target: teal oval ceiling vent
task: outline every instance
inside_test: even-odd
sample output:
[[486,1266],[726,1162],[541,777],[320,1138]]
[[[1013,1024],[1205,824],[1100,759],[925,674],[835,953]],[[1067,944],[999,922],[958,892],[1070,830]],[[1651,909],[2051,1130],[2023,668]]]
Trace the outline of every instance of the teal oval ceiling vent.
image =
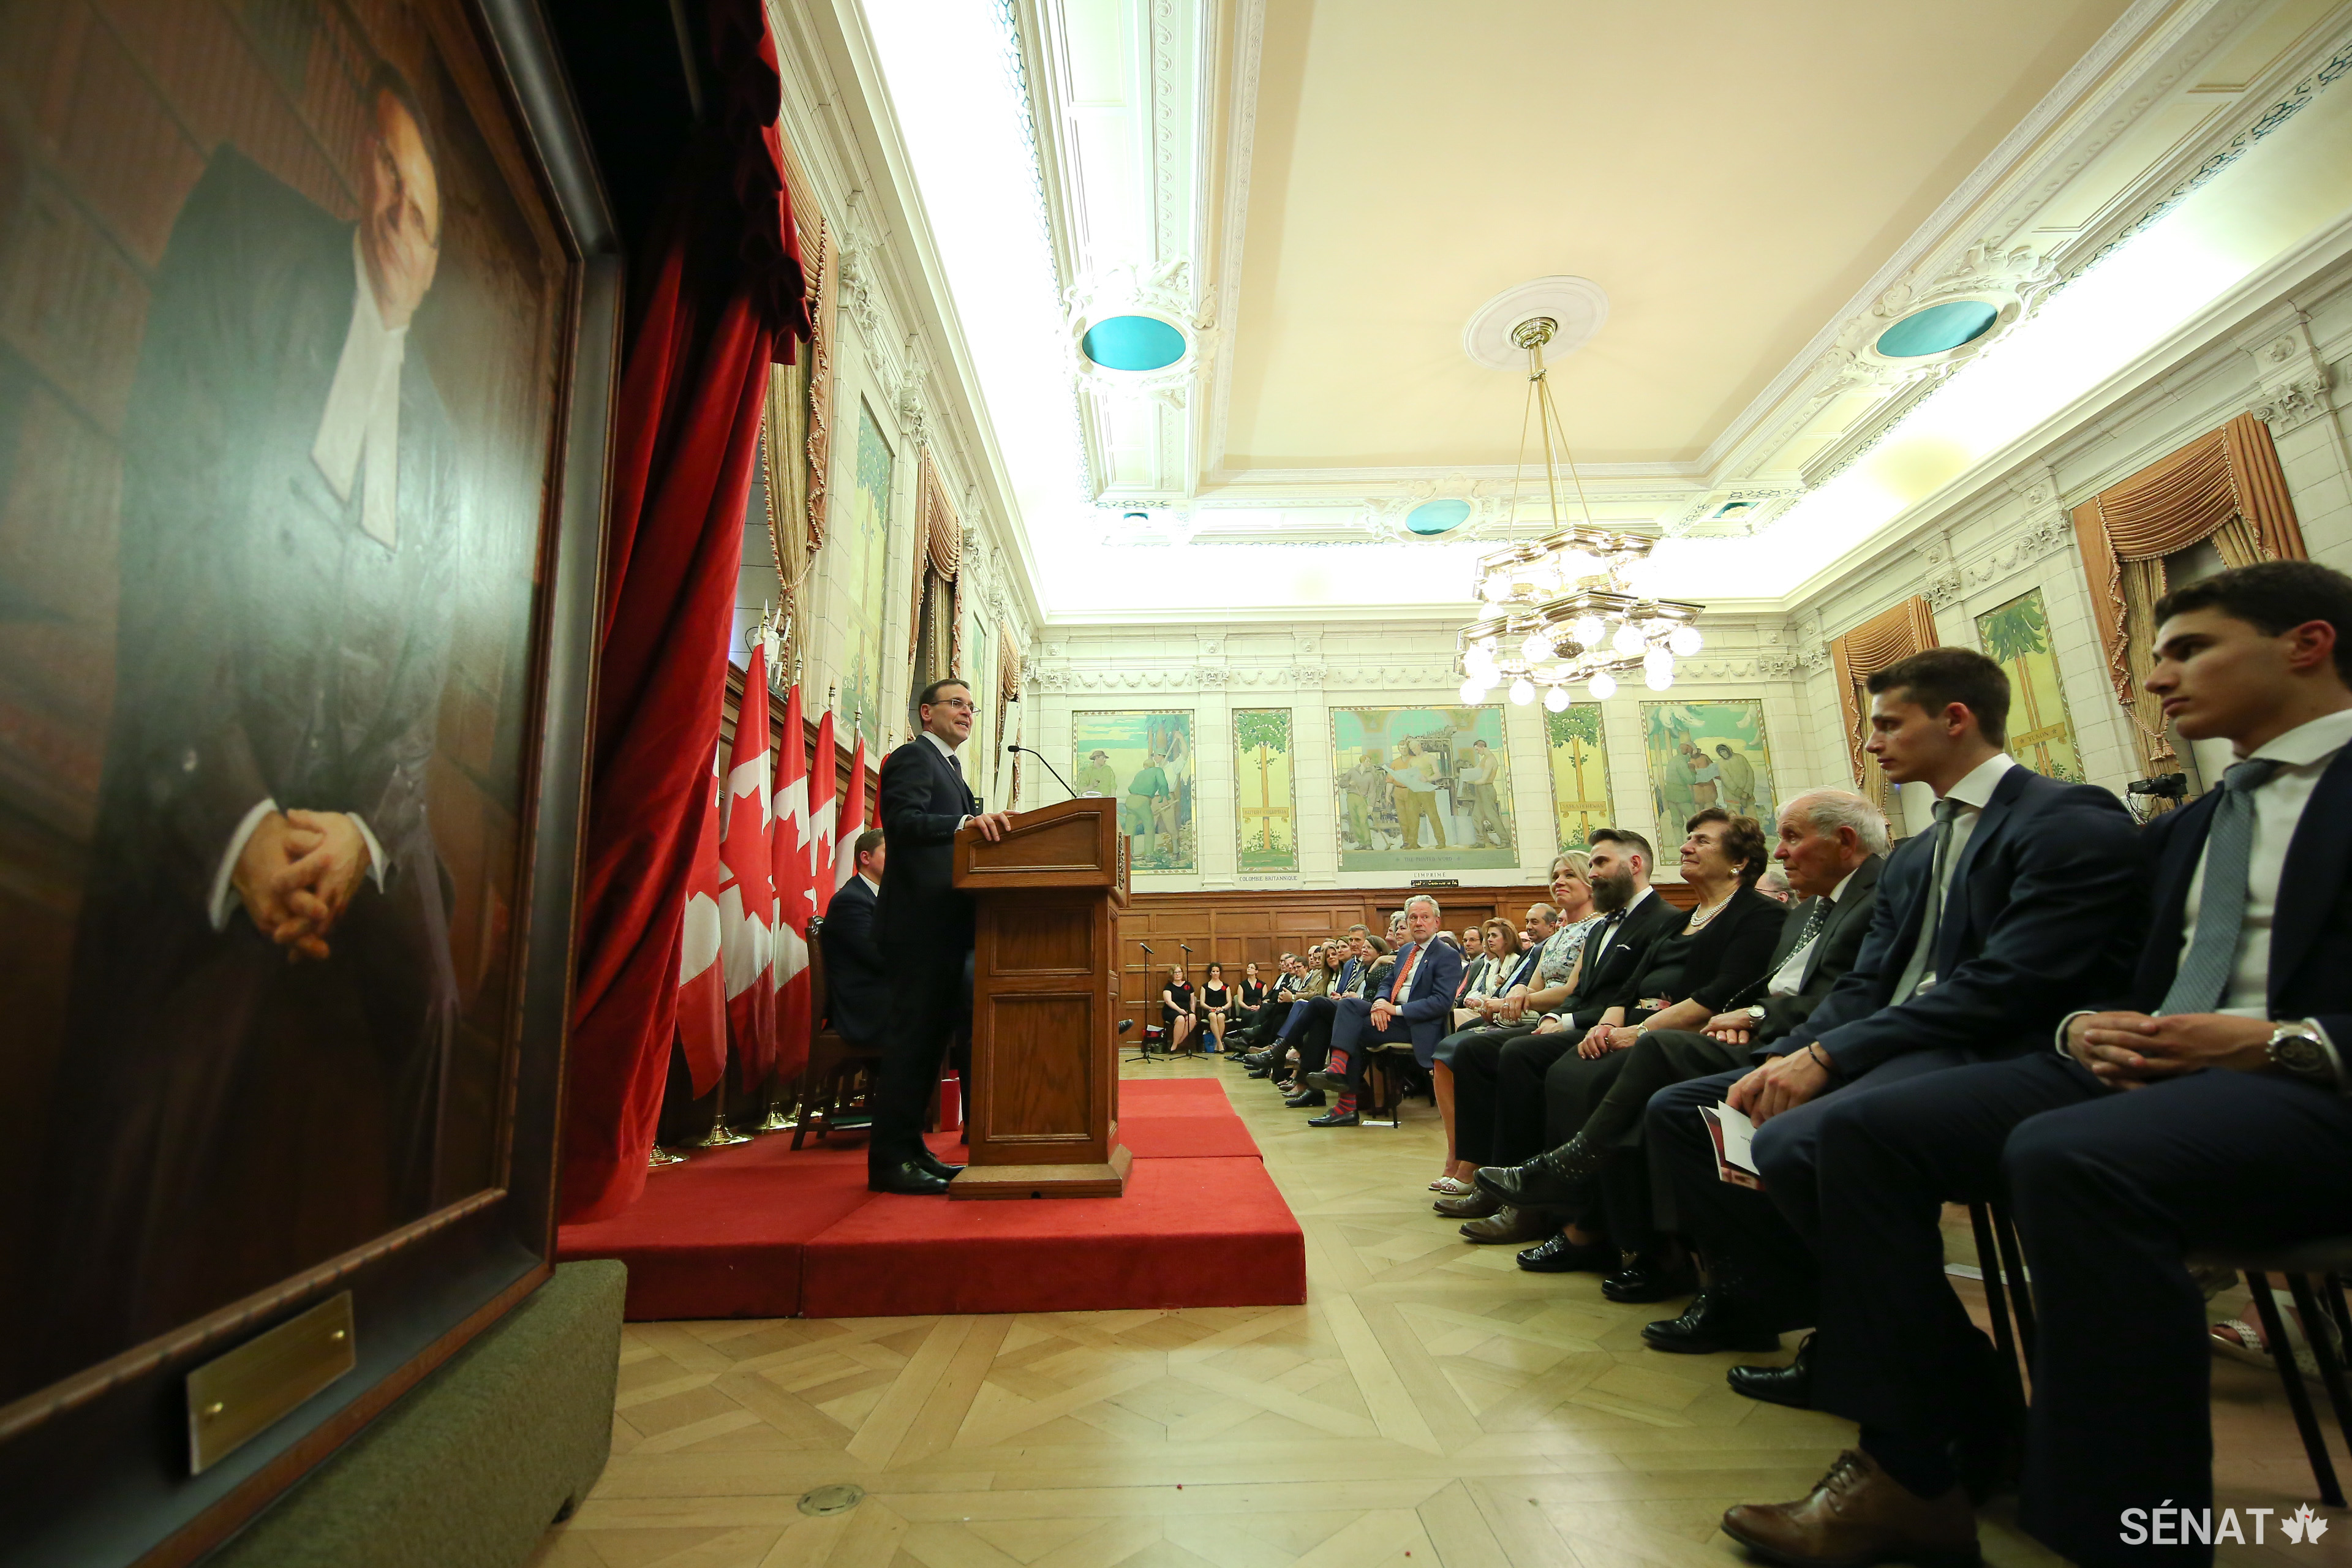
[[1922,357],[1949,352],[1976,340],[1990,329],[1998,318],[1998,309],[1990,302],[1971,300],[1947,302],[1918,310],[1898,321],[1879,336],[1874,345],[1877,353],[1889,358]]
[[1182,358],[1188,346],[1182,334],[1169,323],[1149,316],[1131,314],[1108,318],[1093,324],[1082,338],[1081,352],[1094,363],[1108,369],[1144,373],[1163,368]]
[[1416,535],[1430,536],[1444,533],[1463,523],[1469,517],[1470,504],[1463,500],[1439,500],[1423,503],[1407,513],[1405,522],[1407,529]]

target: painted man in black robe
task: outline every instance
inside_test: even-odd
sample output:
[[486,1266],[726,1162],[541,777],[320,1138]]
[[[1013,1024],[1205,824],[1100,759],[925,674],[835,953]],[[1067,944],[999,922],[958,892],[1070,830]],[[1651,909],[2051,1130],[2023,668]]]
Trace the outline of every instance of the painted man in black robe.
[[433,1206],[437,1124],[457,1000],[447,936],[448,887],[427,819],[426,792],[455,612],[460,504],[449,420],[407,330],[437,269],[442,208],[430,131],[405,80],[386,69],[370,83],[356,224],[341,222],[230,147],[219,149],[179,214],[157,279],[124,427],[117,682],[53,1121],[48,1362],[84,1365],[359,1245]]

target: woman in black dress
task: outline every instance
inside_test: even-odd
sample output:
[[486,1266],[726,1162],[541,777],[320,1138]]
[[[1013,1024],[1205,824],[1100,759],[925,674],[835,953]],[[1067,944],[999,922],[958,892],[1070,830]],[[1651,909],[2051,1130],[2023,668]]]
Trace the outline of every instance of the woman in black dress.
[[1221,963],[1212,962],[1206,970],[1199,998],[1200,1012],[1211,1041],[1206,1049],[1212,1054],[1222,1054],[1223,1041],[1237,1000],[1234,993],[1225,984]]
[[1259,1010],[1263,1008],[1271,994],[1272,988],[1260,979],[1258,965],[1254,960],[1245,964],[1244,973],[1239,988],[1238,1005],[1233,1027],[1246,1028],[1255,1022]]
[[1197,1023],[1195,994],[1181,964],[1171,964],[1169,968],[1169,980],[1163,990],[1163,1026],[1167,1048],[1171,1054],[1179,1051]]

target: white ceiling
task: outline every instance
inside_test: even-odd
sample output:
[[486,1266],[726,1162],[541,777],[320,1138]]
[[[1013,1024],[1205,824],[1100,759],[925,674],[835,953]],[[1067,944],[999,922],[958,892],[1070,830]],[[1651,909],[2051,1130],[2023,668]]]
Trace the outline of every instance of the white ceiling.
[[[1657,561],[1692,584],[1769,602],[2022,433],[2042,383],[1956,436],[1906,444],[2004,357],[2024,363],[2052,299],[2079,297],[2067,375],[2088,387],[2352,202],[2352,124],[2336,113],[2302,117],[2293,179],[2245,175],[2235,165],[2134,245],[2187,245],[2194,254],[2135,294],[2129,279],[2052,289],[2142,227],[2352,40],[2352,5],[2329,0],[1015,0],[1020,70],[1009,111],[946,89],[971,41],[945,39],[961,0],[897,0],[873,7],[877,46],[959,308],[972,334],[1051,616],[1196,613],[1217,602],[1269,614],[1463,605],[1480,547],[1548,525],[1540,506],[1512,499],[1522,380],[1471,363],[1460,346],[1464,322],[1495,291],[1549,273],[1589,277],[1609,291],[1611,312],[1587,346],[1554,363],[1552,379],[1601,521],[1675,535]],[[2001,307],[2000,327],[1950,363],[1890,364],[1867,352],[1880,331],[1921,304],[1953,296]],[[1189,344],[1178,364],[1146,376],[1091,368],[1075,350],[1087,324],[1123,310],[1156,315]],[[1458,498],[1473,521],[1444,542],[1409,541],[1400,527],[1413,504]],[[1015,114],[1025,98],[1034,163],[994,152],[1007,138],[977,123]]]

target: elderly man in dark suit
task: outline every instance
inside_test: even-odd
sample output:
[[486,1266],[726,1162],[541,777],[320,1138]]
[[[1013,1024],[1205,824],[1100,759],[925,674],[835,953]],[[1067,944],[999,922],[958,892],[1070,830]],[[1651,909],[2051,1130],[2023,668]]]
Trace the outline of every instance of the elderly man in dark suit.
[[1463,958],[1456,947],[1436,940],[1442,921],[1440,907],[1428,895],[1414,895],[1404,907],[1405,938],[1385,979],[1374,981],[1372,996],[1354,995],[1340,997],[1334,1008],[1328,1070],[1307,1074],[1313,1087],[1340,1095],[1328,1114],[1309,1120],[1309,1125],[1325,1127],[1360,1124],[1356,1100],[1364,1068],[1365,1047],[1371,1040],[1409,1041],[1420,1051],[1430,1051],[1448,1031],[1453,999],[1461,980]]
[[992,841],[1001,838],[1010,821],[1003,813],[986,814],[965,781],[957,751],[970,734],[975,714],[968,685],[958,679],[930,682],[918,700],[921,733],[889,753],[880,770],[879,802],[886,841],[886,862],[876,914],[894,991],[874,1098],[874,1123],[868,1149],[869,1188],[885,1194],[939,1194],[960,1170],[932,1156],[921,1135],[921,1119],[936,1087],[951,1034],[969,1015],[976,917],[971,899],[952,887],[953,839],[968,822]]
[[870,827],[858,835],[853,845],[854,875],[845,881],[829,902],[819,934],[824,959],[829,1022],[846,1042],[871,1048],[886,1037],[891,997],[888,968],[876,938],[876,909],[887,862],[887,840],[883,830]]
[[[2145,923],[2145,876],[2131,818],[2110,792],[2049,780],[2019,766],[2001,751],[2010,692],[2000,667],[1972,650],[1938,647],[1872,676],[1870,752],[1893,783],[1925,782],[1937,794],[1936,827],[1902,844],[1882,872],[1873,921],[1854,964],[1801,1027],[1770,1045],[1760,1066],[1687,1081],[1657,1092],[1646,1111],[1646,1135],[1672,1184],[1680,1222],[1706,1261],[1709,1283],[1679,1319],[1648,1324],[1643,1336],[1654,1349],[1696,1353],[1778,1348],[1780,1333],[1819,1322],[1819,1134],[1830,1110],[1907,1079],[2019,1052],[2053,1025],[2071,999],[2119,983]],[[1699,1108],[1727,1100],[1758,1123],[1753,1152],[1765,1192],[1723,1183]],[[1806,1402],[1806,1373],[1800,1367],[1772,1391],[1784,1404]]]
[[218,149],[178,215],[159,268],[124,421],[116,686],[71,984],[55,1205],[62,1332],[90,1354],[120,1349],[420,1215],[454,1194],[436,1184],[443,1081],[457,1008],[444,872],[427,815],[428,779],[453,627],[460,540],[457,447],[431,376],[407,339],[437,271],[442,209],[431,131],[407,82],[387,68],[368,85],[355,223],[340,220],[228,146]]
[[2038,1321],[2019,1520],[2068,1561],[2087,1564],[2210,1563],[2205,1531],[2156,1534],[2147,1521],[2159,1506],[2198,1521],[2212,1511],[2210,1363],[2203,1298],[2184,1260],[2197,1247],[2283,1248],[2352,1229],[2352,578],[2308,562],[2272,562],[2229,571],[2177,590],[2156,605],[2155,663],[2144,684],[2184,738],[2229,740],[2238,759],[2216,787],[2147,831],[2155,915],[2127,982],[2075,993],[2079,1011],[2018,1034],[2021,1055],[1832,1102],[1822,1118],[1819,1241],[1824,1272],[1813,1403],[1860,1423],[1860,1439],[1807,1499],[1728,1511],[1724,1529],[1781,1563],[1974,1560],[1977,1532],[1953,1442],[1995,1418],[1988,1345],[1945,1280],[1937,1221],[1944,1202],[2008,1195],[2024,1249]]
[[1686,1271],[1664,1266],[1652,1220],[1653,1194],[1640,1132],[1648,1100],[1660,1088],[1757,1060],[1755,1054],[1801,1025],[1852,965],[1871,921],[1889,834],[1885,816],[1872,802],[1850,791],[1821,788],[1798,796],[1780,813],[1774,858],[1801,900],[1782,916],[1775,945],[1761,977],[1727,1000],[1720,1013],[1692,999],[1649,1018],[1630,1044],[1592,1056],[1564,1055],[1546,1075],[1547,1131],[1560,1145],[1513,1170],[1479,1173],[1480,1185],[1517,1209],[1607,1215],[1607,1241],[1574,1221],[1521,1266],[1553,1271],[1592,1261],[1596,1249],[1633,1260],[1601,1281],[1605,1297],[1629,1302],[1662,1300],[1685,1288]]

